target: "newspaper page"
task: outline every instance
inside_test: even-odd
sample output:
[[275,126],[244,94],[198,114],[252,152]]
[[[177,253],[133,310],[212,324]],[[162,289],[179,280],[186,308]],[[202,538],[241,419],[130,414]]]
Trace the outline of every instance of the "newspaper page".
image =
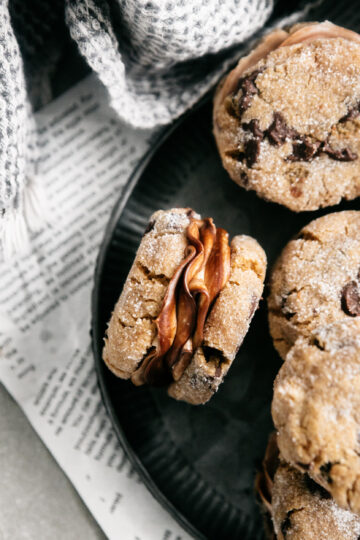
[[74,485],[108,537],[125,540],[184,539],[190,538],[148,492],[131,466],[116,438],[100,397],[90,344],[90,302],[96,256],[113,205],[136,163],[149,146],[150,134],[133,130],[119,122],[108,104],[106,92],[94,77],[90,76],[37,114],[41,160],[38,172],[45,188],[49,209],[46,226],[31,238],[31,252],[0,264],[0,380],[20,405],[36,430]]

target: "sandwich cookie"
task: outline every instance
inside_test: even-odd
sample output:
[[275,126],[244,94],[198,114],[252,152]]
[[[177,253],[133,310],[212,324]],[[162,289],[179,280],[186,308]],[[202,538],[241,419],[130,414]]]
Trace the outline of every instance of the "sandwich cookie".
[[235,236],[229,245],[228,233],[223,229],[216,227],[211,218],[203,219],[189,208],[155,212],[152,216],[143,237],[121,294],[108,325],[103,352],[103,359],[114,374],[124,379],[130,379],[136,385],[166,386],[169,396],[195,404],[205,403],[215,393],[233,361],[247,331],[262,294],[266,265],[266,258],[263,250],[255,240],[245,235]]

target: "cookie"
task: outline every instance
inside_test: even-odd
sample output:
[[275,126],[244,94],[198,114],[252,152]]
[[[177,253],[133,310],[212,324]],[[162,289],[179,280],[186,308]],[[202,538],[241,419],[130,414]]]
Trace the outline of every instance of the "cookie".
[[351,321],[359,334],[360,329],[360,211],[345,211],[329,214],[313,221],[303,228],[297,236],[287,244],[274,266],[270,279],[270,292],[268,300],[270,331],[276,348],[283,359],[297,340],[302,337],[309,343],[318,343],[321,347],[325,341],[331,338],[327,335],[333,323]]
[[360,366],[360,337],[352,320],[348,323],[334,323],[329,339],[320,344],[309,345],[304,338],[299,338],[289,353],[275,380],[272,407],[273,422],[278,433],[277,440],[281,455],[286,462],[302,472],[306,473],[317,483],[327,490],[339,506],[355,513],[360,514]]
[[294,211],[314,210],[336,204],[343,198],[351,200],[360,195],[360,35],[325,21],[320,24],[308,23],[294,26],[289,30],[276,30],[269,35],[246,57],[241,59],[238,64],[219,85],[214,100],[213,124],[215,138],[223,165],[233,180],[247,190],[255,190],[259,196],[285,206]]
[[205,403],[215,393],[231,365],[244,338],[261,296],[266,267],[266,258],[263,250],[255,240],[245,235],[235,236],[229,245],[227,232],[222,229],[216,228],[211,218],[202,219],[189,208],[156,212],[151,218],[120,296],[108,325],[103,352],[103,359],[110,369],[119,377],[132,380],[135,385],[148,384],[167,387],[170,396],[194,404]]
[[360,535],[360,518],[353,513],[338,506],[327,491],[317,484],[306,474],[300,472],[283,461],[276,458],[277,450],[276,441],[273,436],[270,439],[263,465],[263,469],[257,478],[257,487],[266,510],[267,516],[267,530],[269,538],[281,540],[358,540]]

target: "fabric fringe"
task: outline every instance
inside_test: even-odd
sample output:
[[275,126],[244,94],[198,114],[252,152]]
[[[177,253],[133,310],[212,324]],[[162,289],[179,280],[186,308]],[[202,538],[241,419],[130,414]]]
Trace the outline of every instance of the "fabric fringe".
[[23,208],[26,221],[28,227],[31,232],[38,232],[50,219],[50,214],[49,207],[43,186],[38,177],[34,176],[27,184],[24,191],[23,200]]
[[42,184],[35,177],[28,181],[25,187],[21,204],[16,208],[7,209],[1,220],[0,231],[0,236],[4,260],[8,261],[16,254],[22,255],[30,249],[29,232],[36,232],[40,230],[49,219],[49,211],[46,198]]
[[21,208],[12,209],[12,208],[7,210],[2,219],[1,230],[1,240],[3,251],[4,260],[6,261],[10,260],[15,253],[23,253],[29,249],[29,239],[28,228]]

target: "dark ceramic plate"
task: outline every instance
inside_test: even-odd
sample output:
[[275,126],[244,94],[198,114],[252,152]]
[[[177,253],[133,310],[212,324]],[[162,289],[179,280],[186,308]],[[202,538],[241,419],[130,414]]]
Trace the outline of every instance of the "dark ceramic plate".
[[[123,285],[150,214],[158,209],[189,205],[205,216],[212,216],[216,224],[227,229],[231,235],[238,233],[250,234],[257,239],[266,251],[270,267],[285,244],[300,228],[312,219],[335,209],[313,213],[295,214],[282,207],[264,201],[234,184],[223,170],[215,146],[211,129],[211,105],[209,99],[168,131],[134,173],[116,206],[108,226],[97,264],[93,302],[93,346],[102,396],[117,434],[129,457],[150,491],[189,532],[198,538],[256,540],[263,539],[262,519],[255,498],[253,486],[256,469],[262,458],[269,432],[272,428],[270,409],[273,381],[280,364],[269,337],[265,302],[263,301],[252,322],[250,330],[224,383],[207,405],[195,407],[170,399],[162,389],[136,388],[130,382],[117,379],[101,361],[101,352],[106,324]],[[358,203],[342,204],[341,209],[359,207]]]

